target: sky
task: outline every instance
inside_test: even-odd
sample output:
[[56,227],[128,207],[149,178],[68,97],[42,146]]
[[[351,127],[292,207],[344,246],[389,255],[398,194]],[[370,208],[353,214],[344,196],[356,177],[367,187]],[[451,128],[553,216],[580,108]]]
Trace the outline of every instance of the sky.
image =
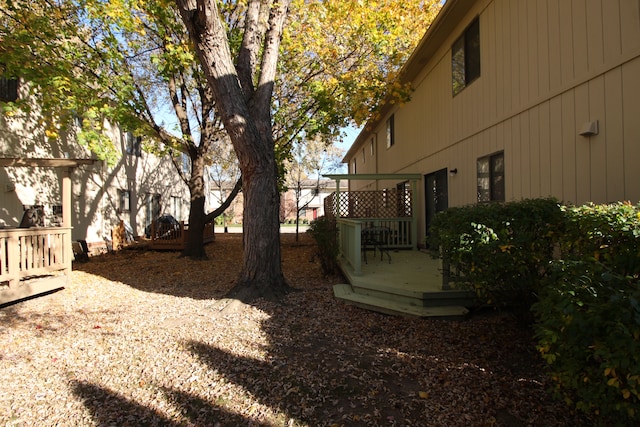
[[[341,142],[335,143],[335,146],[340,148],[344,150],[344,155],[346,153],[353,143],[359,134],[362,128],[348,127],[341,130],[346,133],[346,135]],[[347,165],[343,164],[341,169],[331,173],[342,173],[347,174]]]

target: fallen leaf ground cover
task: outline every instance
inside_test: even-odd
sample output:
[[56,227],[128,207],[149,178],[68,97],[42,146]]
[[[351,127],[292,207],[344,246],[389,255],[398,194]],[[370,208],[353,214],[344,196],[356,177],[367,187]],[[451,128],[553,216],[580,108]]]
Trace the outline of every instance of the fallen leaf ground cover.
[[290,284],[298,290],[279,303],[260,301],[250,306],[222,298],[237,278],[242,250],[241,235],[224,234],[206,248],[210,260],[199,262],[177,257],[177,253],[130,250],[94,257],[87,263],[75,265],[70,285],[60,292],[0,309],[0,425],[31,426],[568,426],[592,424],[591,420],[572,412],[548,395],[549,382],[528,330],[518,327],[507,315],[486,313],[460,321],[429,320],[387,316],[347,305],[333,299],[331,286],[344,279],[322,275],[314,243],[305,235],[296,243],[291,235],[283,235],[283,267]]

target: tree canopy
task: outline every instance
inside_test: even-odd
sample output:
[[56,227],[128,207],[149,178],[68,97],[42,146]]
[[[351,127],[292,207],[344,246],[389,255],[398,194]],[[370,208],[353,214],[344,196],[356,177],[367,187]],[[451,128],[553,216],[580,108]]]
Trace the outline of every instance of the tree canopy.
[[[113,151],[101,128],[105,118],[161,144],[155,147],[179,149],[203,163],[207,145],[223,124],[242,169],[245,203],[245,267],[238,283],[263,289],[252,296],[268,295],[265,289],[271,286],[279,296],[286,288],[279,264],[279,194],[278,177],[293,145],[320,136],[326,141],[337,138],[345,124],[365,122],[382,100],[403,101],[410,95],[410,87],[398,83],[397,76],[401,66],[441,6],[439,0],[380,0],[347,2],[335,0],[251,0],[229,1],[203,0],[56,0],[25,1],[2,0],[0,61],[6,75],[25,78],[42,110],[49,137],[56,138],[58,131],[79,117],[83,128],[78,140],[102,157],[113,161]],[[177,129],[170,130],[157,114],[168,104],[176,115]],[[3,107],[8,115],[28,106],[27,102]],[[200,179],[189,183],[191,192],[204,188]]]
[[397,82],[398,72],[440,9],[440,0],[418,1],[388,0],[354,1],[326,0],[293,0],[289,12],[288,25],[284,28],[280,61],[274,95],[274,136],[279,145],[288,148],[291,140],[295,138],[311,139],[317,134],[338,137],[341,129],[350,124],[358,126],[368,120],[385,97],[404,102],[410,95],[410,87]]

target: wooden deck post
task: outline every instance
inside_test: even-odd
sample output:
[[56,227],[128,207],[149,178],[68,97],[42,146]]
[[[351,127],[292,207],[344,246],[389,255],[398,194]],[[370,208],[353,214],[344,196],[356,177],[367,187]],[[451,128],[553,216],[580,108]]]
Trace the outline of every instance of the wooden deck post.
[[71,219],[72,207],[72,202],[71,167],[64,167],[62,170],[62,226],[68,230],[64,235],[64,241],[62,246],[63,250],[63,254],[62,254],[65,266],[65,273],[68,277],[72,268],[72,223]]
[[19,247],[19,240],[18,235],[14,233],[10,233],[8,237],[6,242],[7,246],[7,252],[8,272],[10,276],[9,283],[9,287],[15,289],[19,285],[20,279],[20,254],[18,249]]
[[416,251],[418,247],[417,236],[417,227],[418,229],[417,212],[417,179],[411,179],[411,215],[412,219],[411,228],[411,233],[412,249]]

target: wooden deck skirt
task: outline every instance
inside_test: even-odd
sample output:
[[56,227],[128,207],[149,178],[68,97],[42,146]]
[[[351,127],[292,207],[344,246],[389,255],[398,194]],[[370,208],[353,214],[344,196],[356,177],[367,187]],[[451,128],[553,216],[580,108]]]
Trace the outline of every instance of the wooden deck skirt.
[[62,287],[65,285],[70,275],[73,257],[71,241],[71,228],[61,227],[42,228],[0,229],[0,304],[3,304]]

